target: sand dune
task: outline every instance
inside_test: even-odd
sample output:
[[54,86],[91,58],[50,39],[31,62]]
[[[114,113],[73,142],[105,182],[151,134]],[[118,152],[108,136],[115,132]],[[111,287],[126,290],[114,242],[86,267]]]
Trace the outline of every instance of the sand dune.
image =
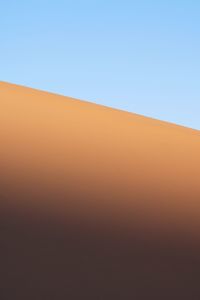
[[105,299],[146,299],[147,295],[164,299],[177,299],[178,295],[186,300],[194,292],[200,296],[197,277],[200,263],[200,132],[187,128],[87,102],[1,82],[0,87],[0,184],[1,248],[0,253],[4,275],[0,290],[6,295],[10,293],[28,299],[62,299]]

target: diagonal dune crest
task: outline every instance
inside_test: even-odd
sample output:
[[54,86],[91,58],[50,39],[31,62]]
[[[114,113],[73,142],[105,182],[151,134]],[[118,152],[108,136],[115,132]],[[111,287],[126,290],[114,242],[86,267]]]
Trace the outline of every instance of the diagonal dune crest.
[[[51,299],[52,293],[49,293],[53,282],[55,290],[74,299],[79,299],[78,291],[66,289],[66,282],[71,282],[71,287],[78,285],[86,299],[97,299],[96,295],[102,295],[103,299],[109,299],[106,292],[117,299],[118,292],[134,294],[140,285],[144,285],[143,294],[161,292],[168,286],[168,291],[176,290],[177,294],[184,296],[186,291],[181,285],[182,280],[188,280],[188,275],[197,271],[191,262],[199,263],[200,197],[200,131],[110,108],[66,97],[11,84],[0,82],[0,210],[3,246],[1,257],[9,257],[11,264],[3,264],[6,273],[4,286],[8,291],[11,283],[19,293],[30,291],[30,281],[24,288],[17,275],[27,281],[25,273],[34,278],[39,276],[43,282],[42,288],[36,279],[34,292],[44,290]],[[188,293],[192,290],[199,292],[195,279],[187,288]],[[152,277],[152,284],[147,284],[144,278],[147,274]],[[19,247],[29,253],[30,260],[20,252]],[[135,287],[129,280],[139,274]],[[92,283],[93,289],[85,279],[81,280],[83,273]],[[36,258],[32,257],[34,251],[42,263],[42,267]],[[10,253],[5,245],[14,249],[14,253]],[[185,262],[185,271],[178,270]],[[104,266],[104,277],[99,269]],[[48,254],[46,258],[44,252],[45,246]],[[173,265],[178,265],[175,271]]]

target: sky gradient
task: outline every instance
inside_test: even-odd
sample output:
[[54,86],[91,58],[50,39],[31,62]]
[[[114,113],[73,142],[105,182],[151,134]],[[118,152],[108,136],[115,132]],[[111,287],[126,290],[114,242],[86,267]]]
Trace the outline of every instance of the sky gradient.
[[200,1],[195,0],[187,1],[174,0],[162,1],[155,0],[121,1],[114,0],[80,1],[48,0],[11,1],[0,1],[0,80],[28,86],[70,96],[168,121],[195,128],[200,130]]

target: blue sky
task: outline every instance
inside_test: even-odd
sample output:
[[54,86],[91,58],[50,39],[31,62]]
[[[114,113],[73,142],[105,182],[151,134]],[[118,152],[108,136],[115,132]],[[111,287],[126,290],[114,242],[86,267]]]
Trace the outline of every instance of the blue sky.
[[1,0],[0,5],[0,80],[11,82],[83,99],[113,107],[172,122],[195,128],[200,130],[200,0],[169,0],[165,1],[155,0],[122,1],[112,0],[88,0],[82,1],[70,0],[39,0],[19,1]]

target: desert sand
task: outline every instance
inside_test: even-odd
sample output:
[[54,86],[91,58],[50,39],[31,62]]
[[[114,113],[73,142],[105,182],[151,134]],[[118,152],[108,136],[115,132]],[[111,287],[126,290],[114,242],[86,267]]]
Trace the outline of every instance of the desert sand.
[[0,82],[0,227],[1,241],[0,256],[3,273],[0,288],[0,293],[11,299],[75,299],[145,299],[153,297],[160,299],[191,299],[190,295],[194,293],[200,297],[200,288],[198,282],[198,274],[200,267],[200,131],[75,99],[11,84]]

